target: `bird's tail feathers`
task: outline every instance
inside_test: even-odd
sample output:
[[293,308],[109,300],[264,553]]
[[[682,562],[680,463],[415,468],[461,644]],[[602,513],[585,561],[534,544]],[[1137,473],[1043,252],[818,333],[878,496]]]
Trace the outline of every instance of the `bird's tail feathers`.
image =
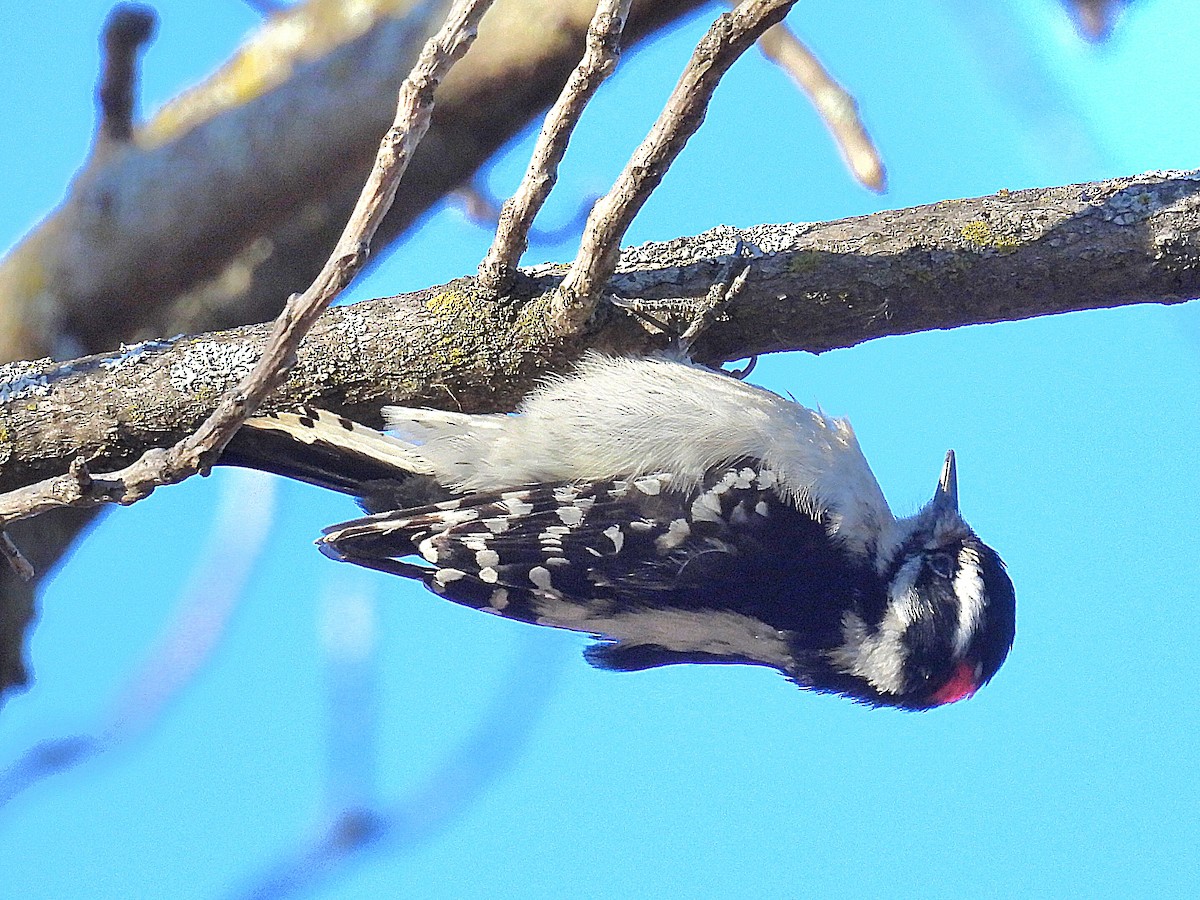
[[501,430],[510,417],[504,414],[468,414],[434,409],[386,406],[382,412],[389,431],[411,445],[420,446],[434,439],[452,439],[456,436],[472,435],[477,441],[484,435]]
[[[428,477],[433,471],[430,465],[410,443],[325,411],[306,409],[296,413],[273,413],[252,417],[239,430],[224,452],[219,463],[263,470],[359,497],[369,507],[377,505],[369,502],[370,495],[415,480],[436,487]],[[414,497],[416,503],[429,502],[430,497]]]

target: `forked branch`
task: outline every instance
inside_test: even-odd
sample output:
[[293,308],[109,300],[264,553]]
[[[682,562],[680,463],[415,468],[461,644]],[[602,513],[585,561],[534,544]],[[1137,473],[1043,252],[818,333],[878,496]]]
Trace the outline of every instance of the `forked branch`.
[[502,207],[493,243],[479,268],[480,283],[485,290],[496,295],[511,288],[521,256],[528,246],[528,238],[533,222],[557,180],[557,171],[565,153],[571,136],[584,110],[603,82],[614,70],[620,55],[621,35],[633,0],[600,0],[588,30],[584,56],[572,73],[557,101],[547,114],[528,167],[516,192]]
[[610,191],[592,208],[578,254],[561,285],[552,324],[560,334],[573,334],[592,316],[604,287],[615,270],[619,258],[620,243],[633,220],[704,119],[710,99],[725,72],[771,26],[782,20],[796,0],[745,0],[733,10],[718,17],[697,46],[680,79],[647,137],[634,153]]

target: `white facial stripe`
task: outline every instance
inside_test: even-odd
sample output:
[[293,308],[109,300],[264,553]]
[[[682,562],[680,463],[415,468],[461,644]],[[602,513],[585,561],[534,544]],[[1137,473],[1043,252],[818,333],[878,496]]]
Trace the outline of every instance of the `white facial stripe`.
[[906,630],[917,619],[917,595],[915,586],[922,567],[922,560],[918,557],[912,557],[899,570],[889,586],[888,608],[884,618],[884,626],[893,621],[901,631]]
[[915,584],[923,562],[915,556],[904,564],[895,577],[890,588],[887,608],[878,630],[870,635],[866,625],[855,613],[848,612],[842,617],[843,645],[829,653],[829,660],[833,666],[844,673],[864,679],[881,693],[900,694],[905,688],[904,672],[909,652],[903,640],[904,634],[916,619],[918,612]]
[[984,591],[979,554],[973,547],[963,546],[958,555],[958,570],[953,583],[953,588],[958,604],[958,615],[954,640],[954,648],[958,657],[964,653],[980,625],[984,610]]
[[904,688],[904,668],[907,657],[907,650],[902,641],[903,630],[892,621],[893,613],[890,609],[879,631],[871,635],[861,617],[848,611],[843,617],[843,645],[829,652],[829,662],[841,672],[864,679],[882,693],[899,694]]
[[[887,609],[877,631],[872,635],[860,617],[848,612],[843,618],[843,645],[829,654],[830,663],[841,672],[865,679],[879,692],[897,694],[905,688],[904,672],[909,652],[902,638],[918,617],[916,583],[923,561],[915,556],[901,567],[890,585]],[[984,612],[984,590],[979,553],[974,547],[964,546],[958,553],[958,569],[952,585],[958,605],[953,644],[955,656],[961,658],[980,627]]]

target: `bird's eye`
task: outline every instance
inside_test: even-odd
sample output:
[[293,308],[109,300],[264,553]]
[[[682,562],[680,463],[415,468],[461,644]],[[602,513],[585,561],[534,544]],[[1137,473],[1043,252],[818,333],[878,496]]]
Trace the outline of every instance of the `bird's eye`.
[[954,561],[950,554],[942,552],[929,554],[926,558],[927,564],[930,570],[936,575],[942,578],[949,579],[952,575],[954,567]]

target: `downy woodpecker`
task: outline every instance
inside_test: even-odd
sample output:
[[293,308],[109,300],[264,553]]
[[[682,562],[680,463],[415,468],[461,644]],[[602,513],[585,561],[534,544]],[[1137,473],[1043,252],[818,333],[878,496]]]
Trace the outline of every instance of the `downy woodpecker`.
[[601,639],[584,653],[594,665],[623,672],[677,663],[745,663],[773,667],[803,688],[838,693],[871,705],[924,709],[968,697],[995,675],[1012,645],[1015,623],[1014,589],[998,554],[978,538],[959,514],[954,453],[948,452],[933,500],[909,518],[894,518],[847,421],[830,417],[718,372],[666,357],[616,358],[590,353],[572,374],[549,380],[525,399],[515,415],[473,415],[424,409],[384,408],[390,435],[321,412],[250,419],[222,461],[268,469],[357,495],[374,514],[326,529],[319,548],[330,557],[414,579],[452,601],[511,619],[583,632]]

